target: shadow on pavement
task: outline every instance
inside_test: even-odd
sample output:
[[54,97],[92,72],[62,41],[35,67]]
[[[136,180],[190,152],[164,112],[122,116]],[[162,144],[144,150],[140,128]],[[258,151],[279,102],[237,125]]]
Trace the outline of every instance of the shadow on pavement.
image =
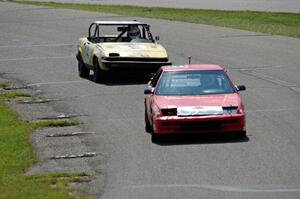
[[[109,86],[113,86],[128,85],[133,85],[146,84],[150,79],[151,78],[150,75],[146,74],[140,75],[139,76],[135,75],[136,76],[123,74],[113,75],[110,74],[100,83],[97,84],[101,84]],[[91,81],[93,81],[93,75],[90,75],[87,79]]]
[[163,136],[159,138],[159,140],[155,142],[155,144],[163,146],[174,145],[183,145],[202,144],[215,144],[234,143],[249,142],[249,139],[250,140],[248,136],[240,138],[230,134],[210,133],[205,134],[201,133],[202,134],[189,134],[169,135],[163,135]]

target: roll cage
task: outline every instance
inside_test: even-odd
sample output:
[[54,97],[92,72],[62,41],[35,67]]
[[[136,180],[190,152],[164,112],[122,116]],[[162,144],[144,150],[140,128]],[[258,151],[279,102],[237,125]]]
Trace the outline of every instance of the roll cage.
[[[150,25],[136,21],[94,21],[89,27],[88,35],[88,39],[89,41],[97,43],[102,42],[128,42],[131,40],[127,37],[121,37],[126,33],[127,33],[129,29],[128,27],[131,25],[137,25],[141,30],[141,35],[142,39],[147,40],[152,42],[156,41],[153,38],[152,34],[150,31]],[[101,26],[117,26],[117,31],[120,32],[117,36],[108,36],[102,35],[100,34]]]

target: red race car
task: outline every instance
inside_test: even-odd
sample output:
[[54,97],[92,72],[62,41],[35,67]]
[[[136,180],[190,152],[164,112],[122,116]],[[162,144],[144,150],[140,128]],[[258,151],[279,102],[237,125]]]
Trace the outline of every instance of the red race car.
[[217,65],[197,64],[191,65],[167,66],[161,67],[148,83],[144,91],[145,97],[145,130],[152,133],[152,142],[157,141],[160,135],[165,134],[190,133],[204,133],[215,132],[230,133],[240,137],[246,137],[245,120],[245,115],[244,106],[238,92],[246,89],[244,85],[234,85],[230,78],[223,67]]

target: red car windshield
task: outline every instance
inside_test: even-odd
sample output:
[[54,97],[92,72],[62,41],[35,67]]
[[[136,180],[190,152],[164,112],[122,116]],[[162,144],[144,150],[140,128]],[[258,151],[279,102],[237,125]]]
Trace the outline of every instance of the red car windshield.
[[162,76],[160,80],[157,88],[156,95],[165,96],[177,96],[200,95],[221,94],[234,93],[234,90],[231,85],[230,81],[224,71],[219,70],[215,70],[207,71],[200,70],[198,71],[186,71],[170,72],[166,72],[162,73]]

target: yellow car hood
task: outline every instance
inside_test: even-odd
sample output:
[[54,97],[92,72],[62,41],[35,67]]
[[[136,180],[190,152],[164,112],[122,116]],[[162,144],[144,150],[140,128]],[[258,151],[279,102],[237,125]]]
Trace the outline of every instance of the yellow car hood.
[[123,43],[119,42],[117,43],[104,43],[98,44],[98,46],[103,52],[106,57],[108,57],[110,53],[117,53],[122,57],[135,57],[156,58],[168,58],[165,48],[160,45],[161,44],[151,43]]

